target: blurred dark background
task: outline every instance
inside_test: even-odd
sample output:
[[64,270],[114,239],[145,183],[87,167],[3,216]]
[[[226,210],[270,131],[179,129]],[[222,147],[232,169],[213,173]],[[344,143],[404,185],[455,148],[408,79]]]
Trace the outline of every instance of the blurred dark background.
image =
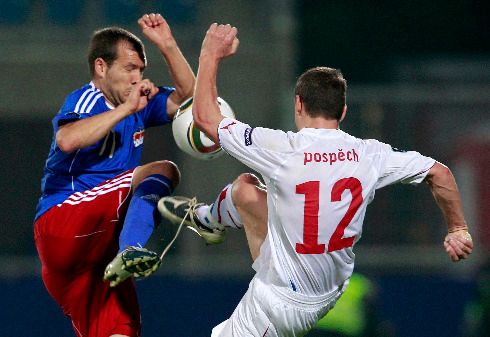
[[[72,336],[70,324],[45,291],[39,275],[39,266],[32,236],[32,222],[39,193],[42,170],[52,136],[51,121],[68,93],[89,81],[86,52],[91,32],[103,26],[120,25],[143,37],[135,21],[144,13],[161,12],[167,19],[182,50],[195,70],[201,41],[210,22],[230,23],[238,27],[241,44],[237,55],[222,64],[219,77],[219,94],[231,104],[238,118],[254,125],[293,130],[293,90],[296,77],[309,67],[322,65],[340,68],[348,81],[348,116],[341,129],[362,138],[374,138],[402,149],[419,151],[446,164],[453,170],[463,197],[466,216],[477,247],[470,260],[453,265],[446,256],[442,244],[447,227],[426,186],[391,186],[379,191],[367,214],[363,237],[356,247],[358,273],[370,280],[370,302],[345,312],[350,315],[360,307],[364,313],[372,312],[372,330],[342,331],[344,336],[489,336],[490,332],[481,325],[488,313],[487,264],[490,238],[487,214],[490,209],[490,189],[486,178],[490,164],[490,29],[490,6],[488,1],[368,1],[216,0],[201,2],[194,0],[159,1],[147,0],[44,0],[0,0],[0,131],[5,144],[1,147],[0,244],[0,323],[3,336]],[[227,241],[219,247],[206,247],[188,231],[183,233],[156,275],[139,283],[145,336],[209,336],[212,327],[227,318],[245,291],[253,273],[243,231],[229,231]],[[217,192],[247,168],[226,156],[209,162],[192,159],[175,147],[170,126],[149,130],[145,139],[144,162],[165,158],[175,161],[181,168],[183,180],[176,193],[197,196],[207,202],[213,201]],[[153,45],[146,43],[149,65],[145,75],[158,84],[170,84],[165,64]],[[156,248],[162,250],[173,229],[163,224],[152,240]],[[315,330],[316,336],[341,336],[338,329]]]

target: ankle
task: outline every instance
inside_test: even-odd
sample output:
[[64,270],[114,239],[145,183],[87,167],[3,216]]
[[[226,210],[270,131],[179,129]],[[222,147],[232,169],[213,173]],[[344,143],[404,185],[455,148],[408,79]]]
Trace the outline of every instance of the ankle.
[[213,223],[217,223],[217,221],[211,214],[209,205],[204,205],[197,207],[195,210],[195,214],[200,222],[206,224]]

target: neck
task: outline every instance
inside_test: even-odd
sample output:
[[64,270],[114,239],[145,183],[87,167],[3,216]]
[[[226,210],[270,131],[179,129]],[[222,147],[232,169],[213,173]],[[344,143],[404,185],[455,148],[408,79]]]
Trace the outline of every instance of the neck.
[[104,97],[107,103],[108,103],[113,107],[119,106],[118,105],[115,100],[105,89],[105,88],[100,81],[96,79],[92,79],[92,81],[97,89],[100,90]]
[[303,122],[303,127],[306,128],[315,128],[334,129],[338,129],[340,124],[338,120],[332,119],[327,119],[320,117],[316,117],[314,118],[306,118]]

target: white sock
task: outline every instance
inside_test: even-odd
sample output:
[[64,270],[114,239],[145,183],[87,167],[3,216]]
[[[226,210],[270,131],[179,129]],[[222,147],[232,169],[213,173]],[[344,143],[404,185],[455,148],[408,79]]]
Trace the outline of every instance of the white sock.
[[196,208],[195,213],[200,221],[207,226],[213,228],[217,226],[214,224],[218,224],[217,220],[211,215],[210,210],[211,206],[207,205],[203,205]]
[[218,196],[216,200],[213,204],[200,207],[196,210],[197,216],[202,222],[207,224],[211,223],[216,222],[220,223],[226,227],[238,228],[242,228],[243,224],[240,216],[236,208],[233,203],[231,193],[232,188],[232,184],[228,184],[221,192]]

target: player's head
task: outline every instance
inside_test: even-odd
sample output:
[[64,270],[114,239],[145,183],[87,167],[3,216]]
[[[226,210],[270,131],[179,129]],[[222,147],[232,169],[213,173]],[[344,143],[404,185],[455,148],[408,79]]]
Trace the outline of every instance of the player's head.
[[140,39],[130,32],[124,29],[117,27],[108,27],[94,32],[90,42],[88,53],[88,61],[90,73],[96,85],[104,94],[108,100],[116,106],[122,103],[126,100],[133,85],[142,79],[143,72],[146,66],[146,57],[143,43]]
[[326,119],[333,119],[340,121],[342,117],[346,103],[346,95],[347,83],[340,70],[326,67],[316,67],[308,70],[299,77],[296,83],[295,94],[302,103],[307,114],[311,117],[322,117]]

